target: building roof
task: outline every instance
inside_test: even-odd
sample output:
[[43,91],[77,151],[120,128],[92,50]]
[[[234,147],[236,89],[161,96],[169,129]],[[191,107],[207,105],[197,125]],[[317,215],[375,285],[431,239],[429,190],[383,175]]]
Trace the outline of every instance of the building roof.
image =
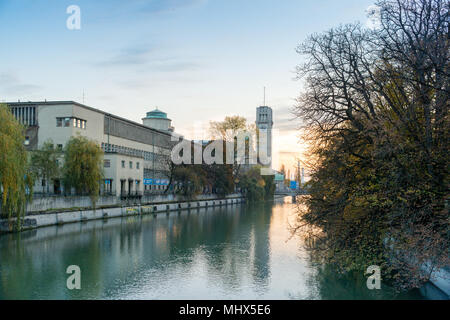
[[5,102],[6,105],[13,106],[39,105],[65,105],[70,104],[74,105],[93,111],[101,113],[108,117],[115,118],[128,123],[153,131],[167,135],[171,135],[169,132],[149,127],[137,122],[115,115],[106,112],[96,108],[92,107],[73,101],[29,101],[25,102]]
[[163,112],[164,111],[159,110],[156,108],[155,110],[148,112],[147,111],[146,118],[148,118],[165,119],[167,119],[167,113]]

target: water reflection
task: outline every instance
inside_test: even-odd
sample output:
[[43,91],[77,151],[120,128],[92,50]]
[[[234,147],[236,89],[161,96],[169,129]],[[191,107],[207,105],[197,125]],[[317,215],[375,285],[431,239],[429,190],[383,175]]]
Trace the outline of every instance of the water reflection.
[[[300,237],[288,241],[287,218],[294,213],[294,205],[277,201],[273,203],[269,202],[252,205],[236,205],[220,208],[198,209],[159,215],[155,218],[151,216],[119,218],[44,228],[22,233],[0,236],[0,299],[259,299],[294,299],[375,298],[366,293],[365,283],[349,280],[337,281],[320,267],[311,262],[308,252],[304,250]],[[81,290],[67,290],[66,285],[66,267],[73,264],[81,266]]]

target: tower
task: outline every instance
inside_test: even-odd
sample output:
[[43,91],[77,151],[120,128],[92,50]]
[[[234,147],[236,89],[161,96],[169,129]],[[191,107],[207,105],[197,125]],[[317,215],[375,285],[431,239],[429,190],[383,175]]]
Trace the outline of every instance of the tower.
[[[258,163],[270,168],[272,167],[272,138],[273,116],[272,109],[267,106],[261,106],[256,109],[256,119],[255,123],[259,131],[259,137],[257,143],[258,159]],[[260,155],[267,155],[271,162],[267,164],[264,160],[260,161]],[[259,149],[266,148],[267,152]],[[267,139],[263,138],[267,137]]]
[[169,132],[173,132],[175,130],[174,129],[171,125],[171,119],[167,118],[167,113],[163,112],[157,108],[155,110],[148,112],[147,113],[145,118],[142,118],[143,124],[144,125],[148,127],[163,131]]

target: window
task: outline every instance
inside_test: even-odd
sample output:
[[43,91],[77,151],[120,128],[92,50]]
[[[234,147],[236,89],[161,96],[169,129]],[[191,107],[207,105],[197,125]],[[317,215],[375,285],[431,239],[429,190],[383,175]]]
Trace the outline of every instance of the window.
[[104,168],[110,168],[110,160],[109,159],[105,159],[104,162]]
[[62,127],[62,126],[66,127],[70,127],[72,124],[72,126],[77,128],[86,129],[86,120],[70,117],[66,117],[62,118],[63,117],[59,117],[57,118],[56,119],[56,126],[58,127]]
[[136,169],[140,169],[140,164],[138,161],[136,164]]
[[63,149],[63,145],[61,144],[57,144],[57,149],[58,151],[62,151]]
[[30,140],[29,136],[26,136],[25,138],[24,145],[29,145],[30,141]]
[[132,169],[133,167],[133,163],[131,160],[129,163],[129,168]]
[[125,168],[125,162],[123,159],[121,163],[122,164],[122,168]]

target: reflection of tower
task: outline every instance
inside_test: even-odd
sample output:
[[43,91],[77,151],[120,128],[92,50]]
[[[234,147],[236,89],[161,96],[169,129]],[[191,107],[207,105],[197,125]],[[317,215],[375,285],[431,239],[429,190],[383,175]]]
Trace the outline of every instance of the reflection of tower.
[[[267,106],[261,106],[256,109],[256,121],[255,123],[260,132],[260,136],[263,131],[267,133],[267,141],[266,139],[267,144],[263,141],[258,140],[257,145],[258,163],[260,163],[259,158],[260,155],[267,155],[270,161],[268,164],[266,161],[261,161],[261,163],[270,168],[272,167],[272,132],[273,120],[272,109]],[[266,150],[263,150],[260,154],[260,147],[266,147]]]
[[253,209],[258,213],[252,226],[253,230],[253,236],[252,240],[253,250],[253,278],[257,283],[265,288],[269,284],[270,276],[270,236],[269,236],[272,214],[272,205],[263,204]]

